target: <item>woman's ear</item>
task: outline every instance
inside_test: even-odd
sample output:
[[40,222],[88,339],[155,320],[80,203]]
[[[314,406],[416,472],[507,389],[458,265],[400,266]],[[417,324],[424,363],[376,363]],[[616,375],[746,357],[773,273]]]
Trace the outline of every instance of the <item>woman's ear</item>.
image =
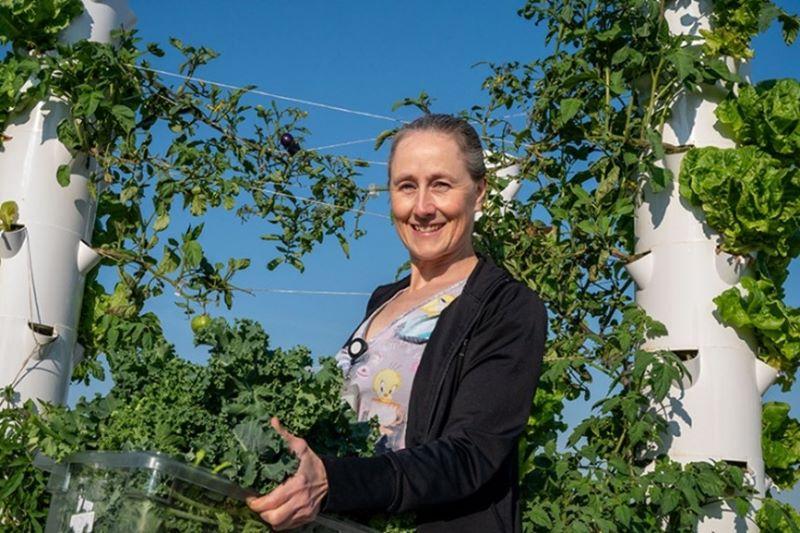
[[487,185],[487,182],[485,178],[481,178],[481,180],[476,183],[477,191],[476,201],[475,206],[475,211],[479,212],[483,210],[483,202],[485,201]]

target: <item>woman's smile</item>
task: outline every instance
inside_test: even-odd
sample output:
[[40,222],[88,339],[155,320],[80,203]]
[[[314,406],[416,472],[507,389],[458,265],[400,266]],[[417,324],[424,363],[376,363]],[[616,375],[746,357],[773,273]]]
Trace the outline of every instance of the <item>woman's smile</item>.
[[435,233],[442,228],[445,224],[425,225],[412,224],[412,228],[417,232],[424,234],[431,234]]

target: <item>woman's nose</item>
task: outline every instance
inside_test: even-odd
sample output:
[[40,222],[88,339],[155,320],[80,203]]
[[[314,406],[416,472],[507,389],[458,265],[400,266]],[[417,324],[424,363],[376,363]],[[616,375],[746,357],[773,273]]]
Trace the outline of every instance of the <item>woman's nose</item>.
[[422,217],[428,217],[435,214],[435,205],[430,193],[425,188],[419,190],[416,199],[414,207],[415,215]]

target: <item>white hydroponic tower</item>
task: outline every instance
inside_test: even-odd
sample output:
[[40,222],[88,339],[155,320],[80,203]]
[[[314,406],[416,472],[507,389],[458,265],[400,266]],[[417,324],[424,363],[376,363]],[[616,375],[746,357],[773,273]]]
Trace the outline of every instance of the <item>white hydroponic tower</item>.
[[[664,164],[676,178],[663,192],[655,193],[645,184],[635,223],[636,243],[635,252],[643,256],[626,266],[637,284],[636,301],[650,316],[667,326],[668,335],[647,341],[647,350],[670,350],[682,357],[692,378],[672,388],[664,413],[669,423],[667,439],[668,455],[677,462],[724,461],[741,466],[757,491],[764,494],[765,481],[761,442],[761,397],[777,376],[777,371],[755,357],[756,344],[753,338],[721,323],[716,316],[713,298],[738,283],[746,266],[745,259],[718,251],[719,237],[707,224],[701,209],[693,207],[679,195],[677,181],[683,154],[666,155]],[[714,111],[726,92],[720,87],[705,87],[700,94],[682,93],[672,107],[672,117],[664,127],[663,141],[672,145],[727,148],[736,146],[720,129]],[[672,33],[699,35],[699,29],[709,29],[709,16],[712,6],[709,0],[679,0],[667,3],[666,18]],[[700,532],[758,531],[753,515],[739,519],[728,504],[706,507],[707,514],[697,527]]]
[[[57,402],[65,401],[72,368],[80,358],[82,349],[76,342],[76,333],[86,273],[100,260],[90,244],[95,215],[95,204],[89,193],[88,178],[94,163],[81,154],[71,154],[57,138],[56,127],[67,112],[66,104],[55,97],[35,104],[29,111],[11,118],[5,132],[6,140],[0,152],[0,201],[15,201],[19,208],[19,228],[0,234],[0,386],[13,385],[21,400],[31,398]],[[133,25],[135,19],[125,0],[83,0],[85,11],[63,32],[61,39],[67,43],[86,39],[109,43],[111,30]],[[61,164],[71,164],[71,178],[69,187],[61,187],[56,180],[56,171]]]

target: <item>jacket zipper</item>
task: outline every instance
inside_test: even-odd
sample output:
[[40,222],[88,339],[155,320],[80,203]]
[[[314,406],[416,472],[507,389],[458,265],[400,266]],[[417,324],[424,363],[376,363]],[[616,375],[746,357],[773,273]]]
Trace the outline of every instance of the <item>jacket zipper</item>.
[[431,408],[426,426],[425,435],[427,436],[430,432],[435,414],[447,374],[454,360],[458,357],[463,357],[470,339],[470,335],[474,326],[488,302],[497,290],[510,280],[505,276],[495,282],[490,288],[470,322],[458,344],[458,348],[451,353],[444,368],[434,395],[433,407]]

